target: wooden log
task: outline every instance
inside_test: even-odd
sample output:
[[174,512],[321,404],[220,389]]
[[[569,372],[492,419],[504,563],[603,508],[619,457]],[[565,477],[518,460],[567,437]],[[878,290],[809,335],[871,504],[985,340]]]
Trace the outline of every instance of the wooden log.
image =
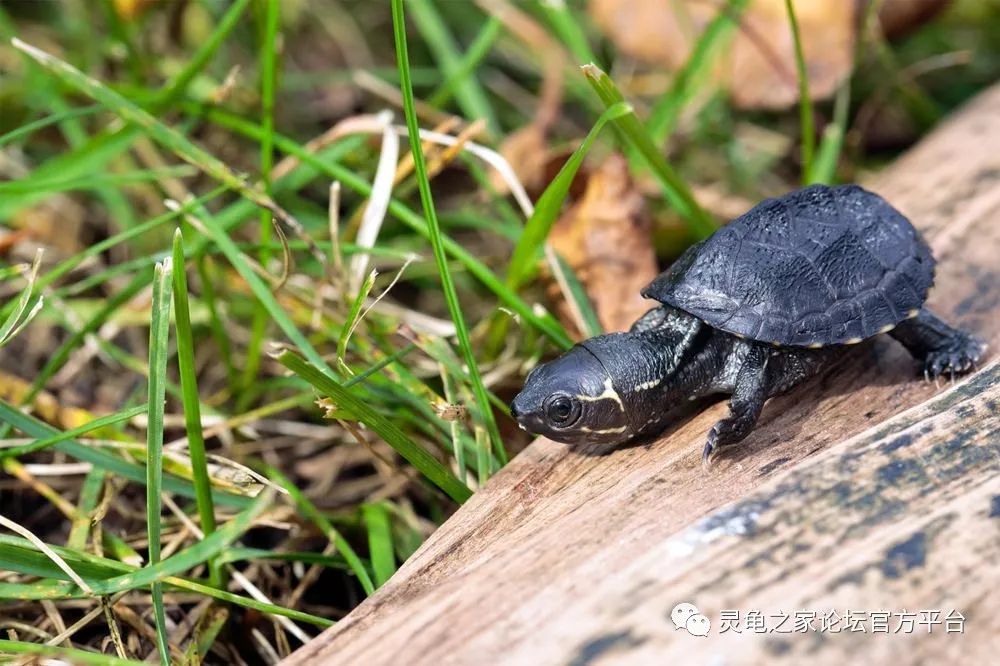
[[[837,366],[793,393],[768,402],[756,432],[704,471],[699,460],[705,434],[726,408],[720,403],[676,426],[652,445],[617,448],[571,447],[538,439],[441,527],[387,584],[339,623],[286,660],[290,664],[443,664],[782,663],[841,664],[845,661],[919,663],[961,658],[963,663],[997,663],[1000,646],[1000,364],[993,359],[1000,344],[1000,85],[974,100],[867,185],[901,208],[923,231],[940,263],[929,304],[939,313],[991,341],[990,358],[975,375],[939,386],[917,378],[913,361],[889,338],[853,348]],[[677,602],[693,602],[711,621],[710,635],[702,638],[674,628],[669,613]],[[796,613],[824,613],[853,614],[840,630],[792,632]],[[890,611],[886,636],[867,614],[862,634],[854,623],[862,612]],[[939,611],[940,624],[908,626],[909,612]],[[739,611],[741,633],[722,631],[722,611]],[[766,633],[748,629],[749,611],[764,615]],[[952,630],[943,622],[953,609]],[[791,617],[780,627],[780,612]]]

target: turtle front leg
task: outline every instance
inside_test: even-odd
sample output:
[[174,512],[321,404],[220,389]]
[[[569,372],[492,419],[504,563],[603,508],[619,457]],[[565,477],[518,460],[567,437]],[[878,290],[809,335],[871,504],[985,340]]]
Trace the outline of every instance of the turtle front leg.
[[753,343],[738,372],[729,405],[730,415],[716,423],[709,432],[702,458],[703,464],[707,464],[714,452],[719,448],[739,442],[749,435],[757,421],[767,399],[772,392],[772,384],[768,371],[768,365],[771,358],[771,350],[762,344]]
[[947,372],[952,375],[968,372],[982,357],[986,349],[985,343],[969,333],[953,328],[923,307],[916,317],[903,321],[889,333],[904,345],[914,358],[923,362],[925,377],[935,378]]

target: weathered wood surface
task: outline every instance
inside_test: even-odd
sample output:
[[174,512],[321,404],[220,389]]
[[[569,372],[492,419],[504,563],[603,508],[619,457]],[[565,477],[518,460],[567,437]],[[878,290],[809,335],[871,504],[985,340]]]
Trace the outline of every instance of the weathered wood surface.
[[[407,664],[818,663],[942,663],[998,663],[1000,652],[1000,364],[995,359],[1000,343],[1000,85],[980,96],[869,185],[900,207],[923,230],[940,262],[930,305],[991,341],[990,357],[976,375],[939,387],[915,378],[913,363],[891,339],[859,346],[832,370],[791,394],[768,402],[756,433],[705,471],[699,461],[705,433],[726,409],[718,403],[650,445],[616,449],[575,448],[537,440],[438,530],[383,588],[337,625],[287,660],[293,664]],[[719,633],[720,610],[795,613],[837,611],[959,610],[966,618],[962,635],[918,628],[912,633]],[[707,639],[674,629],[668,614],[681,601],[694,603],[714,624]]]

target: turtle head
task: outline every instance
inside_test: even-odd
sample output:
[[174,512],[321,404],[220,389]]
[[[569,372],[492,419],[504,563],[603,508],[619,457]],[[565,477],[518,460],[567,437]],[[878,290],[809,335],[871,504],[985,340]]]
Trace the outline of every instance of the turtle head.
[[553,361],[537,366],[528,376],[523,389],[515,398],[511,406],[511,412],[524,430],[564,443],[617,443],[629,439],[633,434],[624,405],[604,364],[585,347],[578,345]]

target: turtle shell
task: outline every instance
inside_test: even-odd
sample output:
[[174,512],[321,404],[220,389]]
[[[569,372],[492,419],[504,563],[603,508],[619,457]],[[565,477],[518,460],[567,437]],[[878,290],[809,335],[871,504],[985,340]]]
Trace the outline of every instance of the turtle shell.
[[910,222],[880,196],[855,185],[829,187],[816,185],[762,202],[708,238],[688,249],[675,263],[642,291],[643,295],[692,314],[712,326],[739,336],[783,346],[815,347],[834,344],[852,344],[888,330],[918,312],[934,279],[934,260],[929,249]]

